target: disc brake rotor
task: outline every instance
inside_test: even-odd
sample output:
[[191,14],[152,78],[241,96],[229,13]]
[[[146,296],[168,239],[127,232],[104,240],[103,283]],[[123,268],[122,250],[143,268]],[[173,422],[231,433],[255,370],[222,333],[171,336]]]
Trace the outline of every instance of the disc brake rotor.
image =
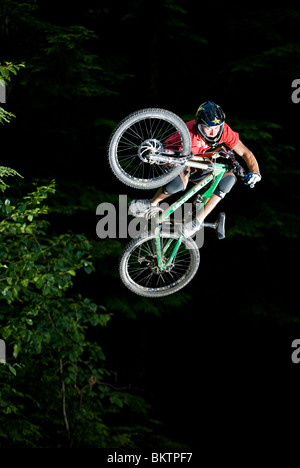
[[[159,140],[153,139],[148,139],[141,143],[141,144],[138,149],[138,155],[140,159],[144,162],[151,162],[150,159],[151,159],[151,155],[156,154],[163,150],[163,146],[161,142]],[[161,164],[159,163],[155,162],[157,163],[155,164]]]

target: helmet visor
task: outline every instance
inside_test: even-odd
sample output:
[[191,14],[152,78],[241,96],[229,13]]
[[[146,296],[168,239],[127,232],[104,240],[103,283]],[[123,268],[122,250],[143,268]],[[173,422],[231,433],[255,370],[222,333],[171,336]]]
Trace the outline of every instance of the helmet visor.
[[223,132],[224,124],[223,122],[221,125],[211,126],[207,126],[200,124],[199,123],[197,127],[199,132],[206,142],[211,145],[213,144],[217,144],[221,138]]
[[198,127],[198,128],[200,131],[199,126],[201,126],[201,128],[205,135],[212,138],[216,137],[221,129],[222,126],[221,125],[209,126],[199,124]]

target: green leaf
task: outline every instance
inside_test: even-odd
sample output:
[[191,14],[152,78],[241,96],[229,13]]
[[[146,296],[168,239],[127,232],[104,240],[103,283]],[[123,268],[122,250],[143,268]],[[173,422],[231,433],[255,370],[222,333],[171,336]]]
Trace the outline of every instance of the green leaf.
[[20,343],[16,343],[13,348],[13,357],[16,358],[17,358],[17,357],[19,353],[21,348]]
[[17,374],[16,370],[12,365],[8,365],[9,370],[15,377]]

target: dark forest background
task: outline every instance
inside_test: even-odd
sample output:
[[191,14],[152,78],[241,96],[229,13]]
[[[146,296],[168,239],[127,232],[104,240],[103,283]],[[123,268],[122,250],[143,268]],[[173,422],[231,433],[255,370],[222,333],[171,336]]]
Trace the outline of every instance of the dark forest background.
[[[6,61],[26,65],[8,82],[5,109],[17,116],[1,127],[1,165],[13,168],[24,177],[11,179],[2,199],[23,197],[35,183],[45,186],[55,180],[55,193],[47,197],[49,228],[45,237],[60,236],[66,232],[85,236],[89,243],[93,269],[70,273],[74,294],[90,298],[93,304],[99,304],[107,319],[99,323],[92,320],[81,329],[84,341],[101,346],[101,381],[90,382],[95,373],[83,375],[82,391],[73,393],[77,385],[71,377],[55,371],[62,358],[62,347],[50,349],[53,341],[41,339],[40,347],[30,347],[30,339],[16,352],[18,322],[16,314],[13,332],[8,331],[10,306],[21,315],[25,299],[8,304],[5,296],[2,301],[0,338],[7,335],[7,360],[17,373],[1,365],[2,379],[0,447],[98,448],[103,447],[194,447],[203,444],[203,429],[207,440],[222,440],[229,435],[236,437],[254,424],[256,443],[269,431],[280,437],[291,411],[295,411],[300,369],[291,359],[293,339],[300,338],[298,297],[299,171],[299,105],[292,101],[292,81],[300,77],[300,8],[278,5],[273,7],[246,5],[187,3],[180,0],[129,1],[121,3],[106,1],[67,2],[31,0],[24,2],[0,0],[1,66]],[[151,300],[133,295],[121,284],[118,274],[118,259],[127,239],[99,239],[96,235],[96,207],[103,202],[118,203],[119,194],[127,194],[129,199],[149,197],[151,193],[134,191],[118,182],[108,167],[106,149],[110,134],[118,122],[129,113],[145,107],[167,108],[187,120],[191,119],[199,105],[206,100],[217,102],[225,111],[228,123],[255,154],[261,168],[262,180],[253,191],[239,183],[221,204],[227,216],[227,237],[219,242],[213,232],[207,232],[201,252],[200,268],[194,280],[181,292],[164,299]],[[47,335],[38,328],[41,319],[38,313],[32,320],[37,334]],[[88,360],[85,354],[76,360],[77,372],[80,361]],[[40,287],[40,294],[51,294]],[[47,384],[48,393],[41,389]]]

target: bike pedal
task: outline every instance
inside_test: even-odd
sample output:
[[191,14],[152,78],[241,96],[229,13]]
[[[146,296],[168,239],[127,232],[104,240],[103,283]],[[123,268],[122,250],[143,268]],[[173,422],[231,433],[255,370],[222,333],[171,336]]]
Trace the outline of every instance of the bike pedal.
[[225,222],[226,216],[225,212],[221,212],[218,217],[216,223],[216,231],[218,239],[220,240],[225,238]]

